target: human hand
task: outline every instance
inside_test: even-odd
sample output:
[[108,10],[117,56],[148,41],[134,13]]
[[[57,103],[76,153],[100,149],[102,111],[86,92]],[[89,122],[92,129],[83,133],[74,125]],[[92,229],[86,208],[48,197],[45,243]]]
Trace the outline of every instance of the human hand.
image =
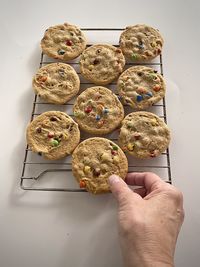
[[[177,238],[184,218],[183,201],[182,193],[173,186],[163,181],[156,174],[147,172],[145,173],[129,173],[126,178],[127,185],[120,177],[113,175],[109,178],[109,182],[111,190],[118,202],[118,212],[119,234],[122,255],[124,259],[125,267],[148,267],[150,266],[155,267],[174,266],[173,260]],[[132,185],[143,186],[141,188],[133,190],[127,186]]]

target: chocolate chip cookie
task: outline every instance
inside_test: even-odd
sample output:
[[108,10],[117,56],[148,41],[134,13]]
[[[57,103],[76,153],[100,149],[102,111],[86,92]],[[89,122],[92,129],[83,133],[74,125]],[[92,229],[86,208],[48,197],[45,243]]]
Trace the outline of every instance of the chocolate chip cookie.
[[100,86],[94,86],[96,87],[91,87],[87,89],[77,97],[73,107],[74,117],[75,121],[79,124],[80,128],[85,131],[92,134],[96,134],[100,135],[110,133],[119,126],[124,117],[124,110],[122,105],[115,94],[110,90],[104,87]]
[[128,105],[132,107],[133,109],[138,110],[142,110],[146,109],[159,101],[164,97],[166,88],[164,80],[161,74],[160,74],[155,70],[149,67],[143,66],[135,66],[130,68],[129,68],[121,74],[118,80],[117,85],[118,92],[120,96],[123,103]]
[[140,112],[133,112],[126,116],[122,123],[122,126],[120,131],[119,140],[119,144],[123,151],[125,151],[134,156],[138,158],[142,158],[142,159],[146,158],[155,157],[159,155],[166,150],[169,144],[170,140],[170,131],[168,127],[163,120],[156,115],[152,113],[139,111]]
[[38,152],[43,154],[46,159],[54,160],[59,159],[66,156],[72,152],[78,144],[80,140],[80,132],[77,123],[73,121],[73,119],[64,112],[56,111],[49,111],[43,113],[37,117],[28,125],[26,135],[28,144],[30,148],[33,152]]
[[94,194],[103,193],[109,192],[108,177],[113,174],[119,175],[123,179],[125,179],[128,170],[128,166],[127,159],[125,155],[121,149],[113,142],[108,139],[97,137],[87,139],[80,143],[74,151],[72,155],[72,170],[75,177],[79,183],[81,188],[84,188],[88,191]]
[[159,31],[149,26],[142,24],[136,24],[138,25],[130,26],[126,27],[126,28],[122,33],[120,37],[120,41],[119,41],[122,51],[126,58],[136,61],[144,61],[152,59],[156,57],[161,53],[164,41]]
[[121,49],[115,47],[111,45],[102,44],[98,44],[89,47],[83,52],[81,57],[80,64],[80,69],[83,76],[88,80],[96,84],[101,85],[105,85],[110,83],[119,76],[119,75],[123,70],[125,63],[125,59],[122,53]]
[[37,94],[48,103],[63,104],[67,102],[74,96],[78,93],[80,86],[80,81],[79,77],[74,69],[70,65],[62,63],[51,63],[53,64],[48,64],[39,69],[33,78],[33,88],[36,94]]
[[63,24],[50,27],[46,30],[44,36],[41,41],[41,46],[43,53],[53,58],[63,60],[65,61],[73,59],[77,57],[82,53],[86,46],[86,39],[83,33],[77,26],[69,24],[70,23],[65,23]]

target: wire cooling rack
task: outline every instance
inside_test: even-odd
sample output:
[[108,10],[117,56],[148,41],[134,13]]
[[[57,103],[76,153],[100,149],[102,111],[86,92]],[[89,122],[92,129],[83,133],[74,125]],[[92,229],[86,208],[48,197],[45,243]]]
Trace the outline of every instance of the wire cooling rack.
[[[71,157],[69,156],[64,159],[55,161],[49,161],[45,159],[38,154],[32,152],[27,144],[25,152],[20,182],[20,187],[25,190],[52,191],[79,192],[85,192],[85,190],[78,188],[78,184],[72,176],[71,165]],[[127,155],[129,163],[129,172],[136,171],[150,171],[154,172],[164,179],[167,183],[172,183],[171,175],[170,158],[169,149],[168,149],[158,157],[145,160],[139,160]],[[32,106],[31,121],[42,112],[50,110],[57,110],[64,111],[73,117],[72,110],[74,99],[63,105],[52,105],[44,102],[35,94]],[[116,40],[110,43],[118,47],[117,41],[118,43],[119,34],[125,29],[121,28],[82,28],[83,31],[90,36],[91,42],[89,46],[96,42],[102,43],[102,37],[107,40],[110,37],[116,35]],[[143,63],[127,62],[125,68],[137,65],[144,65],[152,67],[163,75],[163,65],[162,54],[153,61]],[[167,123],[166,101],[165,98],[148,110],[158,115]],[[66,63],[74,67],[80,77],[81,87],[79,94],[86,88],[95,85],[81,77],[79,67],[79,58]],[[41,67],[49,63],[58,62],[57,60],[50,59],[42,53],[39,65]],[[117,137],[119,132],[118,129],[105,137],[117,143]],[[116,82],[113,82],[106,87],[115,92]],[[92,136],[88,134],[81,132],[81,141]],[[99,32],[101,36],[100,40],[96,40],[92,42],[94,36],[98,37]],[[125,115],[131,111],[129,107],[125,106]]]

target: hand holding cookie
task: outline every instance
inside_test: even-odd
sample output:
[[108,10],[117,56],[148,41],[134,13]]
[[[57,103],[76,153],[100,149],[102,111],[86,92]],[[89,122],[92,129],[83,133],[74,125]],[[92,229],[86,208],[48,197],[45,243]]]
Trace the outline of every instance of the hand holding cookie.
[[[174,266],[173,263],[174,254],[177,237],[183,221],[184,215],[182,193],[173,186],[166,183],[153,173],[129,173],[126,178],[127,184],[120,178],[114,175],[109,178],[110,188],[118,203],[118,213],[119,231],[122,253],[126,267],[133,267],[147,266],[161,267]],[[134,193],[126,184],[133,186],[140,186],[143,188],[136,189]]]

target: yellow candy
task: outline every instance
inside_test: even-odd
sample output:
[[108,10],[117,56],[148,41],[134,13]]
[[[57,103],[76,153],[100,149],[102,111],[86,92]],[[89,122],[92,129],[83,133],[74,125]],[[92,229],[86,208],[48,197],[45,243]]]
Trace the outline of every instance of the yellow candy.
[[90,166],[85,166],[84,168],[84,172],[87,173],[89,173],[91,170]]
[[89,67],[89,70],[92,70],[94,67],[94,65],[89,65],[88,69]]
[[132,151],[134,148],[134,144],[130,143],[127,145],[128,150]]
[[151,126],[158,126],[159,125],[157,121],[156,120],[152,120],[151,124],[153,125]]

